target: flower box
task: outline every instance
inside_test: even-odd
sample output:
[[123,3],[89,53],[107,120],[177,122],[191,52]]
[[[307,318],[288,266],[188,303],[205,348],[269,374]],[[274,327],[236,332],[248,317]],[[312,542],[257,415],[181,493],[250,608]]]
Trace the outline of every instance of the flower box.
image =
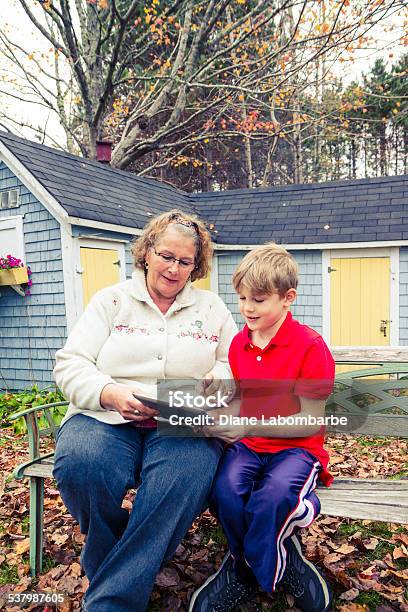
[[28,274],[27,269],[24,265],[24,267],[19,267],[8,269],[0,269],[0,286],[11,285],[16,285],[23,284],[28,282]]

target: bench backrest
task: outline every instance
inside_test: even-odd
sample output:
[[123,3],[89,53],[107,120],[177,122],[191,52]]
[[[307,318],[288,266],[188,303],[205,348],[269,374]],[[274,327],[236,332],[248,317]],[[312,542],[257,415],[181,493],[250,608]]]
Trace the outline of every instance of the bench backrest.
[[[408,437],[408,364],[398,364],[389,364],[376,368],[360,370],[337,374],[334,391],[326,403],[326,415],[341,416],[347,416],[347,426],[327,426],[329,432],[363,435]],[[27,409],[11,416],[10,421],[24,416],[27,425],[30,459],[34,459],[40,456],[40,439],[44,436],[51,436],[55,439],[61,417],[60,411],[54,409],[67,406],[69,402],[57,402]]]
[[327,429],[333,432],[363,435],[408,437],[408,364],[388,364],[384,366],[371,369],[358,370],[337,375],[334,392],[326,402],[326,415],[347,416],[348,425],[344,426],[332,426]]

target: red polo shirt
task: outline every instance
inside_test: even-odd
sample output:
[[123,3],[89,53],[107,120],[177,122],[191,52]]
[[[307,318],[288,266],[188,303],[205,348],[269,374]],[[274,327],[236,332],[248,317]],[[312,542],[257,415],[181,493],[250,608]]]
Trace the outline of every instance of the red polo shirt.
[[[272,416],[289,416],[300,412],[300,397],[325,400],[330,394],[333,387],[335,366],[333,358],[324,340],[317,332],[293,319],[292,314],[288,312],[284,322],[265,348],[261,349],[252,343],[247,325],[234,337],[229,350],[229,362],[235,379],[240,381],[242,403],[240,416],[255,416],[259,418],[263,415],[265,420]],[[249,448],[259,453],[274,452],[295,447],[305,448],[320,461],[323,468],[319,478],[328,486],[333,479],[326,469],[329,458],[327,451],[323,448],[324,438],[324,427],[319,433],[309,437],[287,438],[251,437],[240,440]]]

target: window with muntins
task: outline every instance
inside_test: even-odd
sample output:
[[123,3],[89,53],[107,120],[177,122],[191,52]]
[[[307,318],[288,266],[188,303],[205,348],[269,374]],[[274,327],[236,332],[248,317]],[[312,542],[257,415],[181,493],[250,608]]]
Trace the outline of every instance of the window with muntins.
[[2,191],[0,194],[0,209],[11,208],[18,207],[18,189],[9,189],[11,190]]

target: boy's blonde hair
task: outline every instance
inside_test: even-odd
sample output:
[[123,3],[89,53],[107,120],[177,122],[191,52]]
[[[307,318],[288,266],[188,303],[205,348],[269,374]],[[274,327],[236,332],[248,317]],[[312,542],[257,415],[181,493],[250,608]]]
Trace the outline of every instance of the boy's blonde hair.
[[282,247],[274,243],[270,243],[258,247],[249,252],[240,263],[233,274],[232,281],[236,292],[238,293],[241,285],[245,285],[254,295],[269,294],[277,292],[281,298],[284,297],[287,291],[292,288],[296,289],[298,284],[298,266],[292,255]]

